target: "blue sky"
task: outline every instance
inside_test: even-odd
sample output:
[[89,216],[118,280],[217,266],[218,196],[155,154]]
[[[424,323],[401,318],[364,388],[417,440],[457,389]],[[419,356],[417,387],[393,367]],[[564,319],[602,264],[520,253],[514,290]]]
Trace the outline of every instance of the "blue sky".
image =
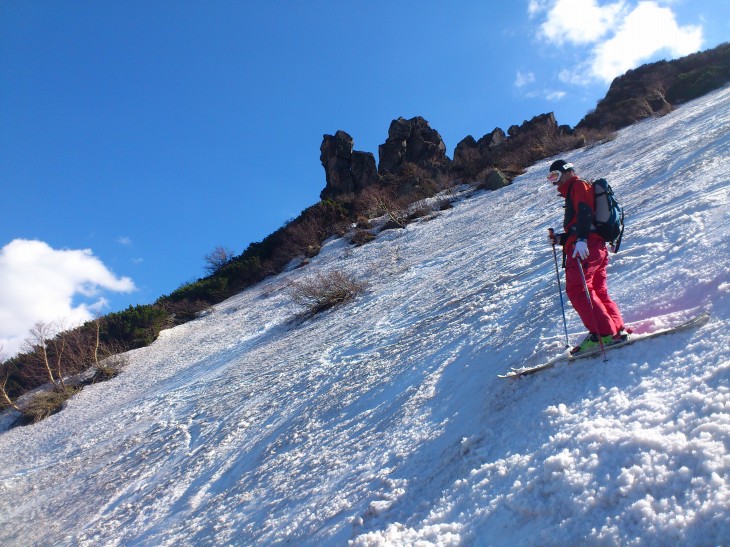
[[654,1],[540,0],[505,2],[380,1],[324,2],[212,1],[4,1],[0,2],[0,169],[3,197],[0,201],[0,342],[11,355],[33,321],[62,319],[68,324],[134,304],[146,304],[203,275],[203,256],[219,244],[239,253],[315,203],[326,182],[318,154],[323,135],[345,130],[355,139],[355,149],[377,153],[393,118],[423,116],[443,137],[449,154],[467,134],[478,138],[497,127],[505,129],[541,113],[554,111],[559,123],[574,125],[604,96],[613,77],[648,61],[673,58],[715,46],[730,39],[730,3],[718,0]]

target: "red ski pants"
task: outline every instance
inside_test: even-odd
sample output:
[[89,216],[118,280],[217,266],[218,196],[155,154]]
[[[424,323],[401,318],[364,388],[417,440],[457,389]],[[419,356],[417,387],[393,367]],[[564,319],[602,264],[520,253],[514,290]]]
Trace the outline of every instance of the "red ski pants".
[[590,237],[588,243],[589,255],[586,260],[582,261],[586,284],[591,298],[592,308],[588,300],[578,265],[578,258],[573,258],[574,245],[567,245],[565,249],[567,256],[565,273],[566,277],[566,292],[571,303],[588,331],[604,336],[616,334],[624,325],[622,317],[617,305],[608,294],[606,269],[608,262],[608,252],[604,242]]

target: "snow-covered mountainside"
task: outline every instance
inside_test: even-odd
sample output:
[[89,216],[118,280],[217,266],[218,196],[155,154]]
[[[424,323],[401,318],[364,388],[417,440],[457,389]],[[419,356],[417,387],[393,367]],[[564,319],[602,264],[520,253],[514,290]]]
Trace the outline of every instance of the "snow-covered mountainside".
[[[609,286],[625,317],[639,332],[680,321],[700,308],[712,311],[711,321],[700,328],[611,351],[608,363],[592,358],[515,381],[496,378],[512,366],[538,363],[563,350],[564,337],[552,251],[545,234],[562,221],[561,201],[545,177],[550,160],[539,163],[504,190],[475,194],[434,218],[380,234],[374,242],[355,248],[333,240],[309,266],[275,277],[219,305],[201,319],[164,332],[152,346],[130,353],[130,365],[116,379],[86,388],[63,411],[38,424],[0,434],[0,542],[4,545],[197,545],[294,543],[307,545],[464,544],[727,544],[730,540],[730,306],[730,88],[724,88],[659,119],[648,120],[621,131],[612,142],[566,154],[584,178],[607,177],[627,211],[627,226],[621,253],[611,256]],[[335,269],[368,281],[368,290],[353,302],[300,322],[287,283]],[[570,308],[567,327],[576,337],[584,330]]]

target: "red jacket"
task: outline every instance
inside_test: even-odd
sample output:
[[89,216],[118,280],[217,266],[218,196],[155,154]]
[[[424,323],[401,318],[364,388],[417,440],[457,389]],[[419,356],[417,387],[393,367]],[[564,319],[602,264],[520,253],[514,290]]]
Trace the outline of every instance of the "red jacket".
[[595,209],[595,196],[592,186],[574,174],[558,187],[558,191],[565,199],[565,206],[564,229],[566,236],[565,247],[572,244],[578,239],[601,238],[596,233],[591,231]]

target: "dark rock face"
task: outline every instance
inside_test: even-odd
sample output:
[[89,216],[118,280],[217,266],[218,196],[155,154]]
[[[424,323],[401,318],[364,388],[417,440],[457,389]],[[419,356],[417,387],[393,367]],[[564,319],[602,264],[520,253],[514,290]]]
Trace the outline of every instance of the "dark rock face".
[[365,188],[378,183],[380,179],[378,174],[374,154],[367,152],[354,151],[352,155],[351,172],[356,193]]
[[[572,131],[569,126],[559,126],[553,113],[547,113],[535,117],[518,125],[511,126],[506,134],[499,127],[477,141],[470,136],[462,140],[455,149],[452,171],[453,175],[465,181],[485,181],[495,169],[500,169],[504,174],[517,165],[523,167],[540,158],[549,156],[550,152],[544,149],[544,144],[555,138],[571,135]],[[489,186],[500,187],[500,182],[492,177]]]
[[553,112],[542,114],[535,117],[528,121],[524,121],[522,125],[518,126],[514,125],[509,128],[508,135],[513,138],[523,135],[537,132],[556,133],[558,130],[558,125]]
[[321,153],[320,160],[325,170],[327,184],[321,195],[322,199],[344,194],[351,194],[356,193],[369,186],[375,184],[379,181],[374,155],[370,153],[353,151],[353,138],[344,131],[337,131],[335,135],[324,135],[322,144],[320,148]]
[[497,163],[499,152],[499,148],[507,138],[504,132],[499,128],[495,128],[492,132],[485,135],[477,141],[470,135],[457,144],[454,154],[452,169],[455,175],[464,177],[471,180],[484,170],[493,166]]
[[407,120],[401,117],[391,123],[386,142],[379,147],[379,174],[396,174],[400,172],[404,164],[410,163],[432,172],[447,172],[450,161],[446,155],[446,147],[438,131],[432,129],[424,118],[418,117]]

